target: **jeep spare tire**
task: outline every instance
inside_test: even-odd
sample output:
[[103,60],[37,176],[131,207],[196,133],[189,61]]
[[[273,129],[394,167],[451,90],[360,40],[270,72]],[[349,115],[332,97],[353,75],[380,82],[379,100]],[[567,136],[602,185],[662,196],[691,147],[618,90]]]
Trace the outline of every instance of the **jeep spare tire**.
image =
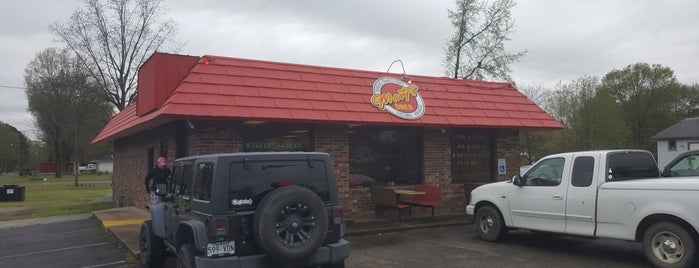
[[267,194],[259,203],[254,218],[254,233],[257,244],[269,256],[278,260],[287,261],[294,261],[305,257],[315,252],[324,241],[326,237],[328,220],[323,201],[313,192],[306,188],[292,185],[278,188]]

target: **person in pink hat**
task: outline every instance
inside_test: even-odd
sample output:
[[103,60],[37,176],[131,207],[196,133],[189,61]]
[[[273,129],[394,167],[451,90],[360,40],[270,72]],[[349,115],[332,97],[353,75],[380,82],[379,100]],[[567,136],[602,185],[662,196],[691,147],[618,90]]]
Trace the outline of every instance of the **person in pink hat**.
[[152,205],[161,202],[161,197],[157,194],[166,194],[163,192],[161,193],[157,191],[163,191],[166,189],[166,185],[169,183],[169,179],[171,174],[171,170],[167,166],[167,158],[160,156],[157,161],[158,166],[150,170],[145,178],[145,183],[146,191],[150,196]]

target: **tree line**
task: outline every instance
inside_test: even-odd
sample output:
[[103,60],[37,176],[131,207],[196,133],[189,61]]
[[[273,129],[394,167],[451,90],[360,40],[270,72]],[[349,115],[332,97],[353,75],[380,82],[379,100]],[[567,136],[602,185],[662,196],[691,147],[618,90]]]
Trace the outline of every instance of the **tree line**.
[[533,86],[523,86],[520,90],[562,124],[566,128],[556,131],[522,131],[520,138],[522,149],[530,163],[545,155],[559,152],[604,149],[643,149],[656,152],[656,141],[650,140],[652,136],[684,119],[699,116],[699,84],[687,85],[679,82],[671,68],[659,64],[635,63],[618,70],[612,70],[601,78],[593,76],[585,76],[566,83],[560,82],[552,89]]

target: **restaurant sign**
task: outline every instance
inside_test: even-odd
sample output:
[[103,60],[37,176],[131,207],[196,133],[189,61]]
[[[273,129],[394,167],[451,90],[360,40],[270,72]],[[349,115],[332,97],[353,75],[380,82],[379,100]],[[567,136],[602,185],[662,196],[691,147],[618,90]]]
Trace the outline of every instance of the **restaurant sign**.
[[419,93],[417,86],[408,83],[400,79],[388,77],[383,77],[376,80],[373,85],[373,94],[371,98],[371,104],[381,110],[385,110],[398,117],[408,120],[416,120],[422,117],[425,111],[425,104],[423,99]]

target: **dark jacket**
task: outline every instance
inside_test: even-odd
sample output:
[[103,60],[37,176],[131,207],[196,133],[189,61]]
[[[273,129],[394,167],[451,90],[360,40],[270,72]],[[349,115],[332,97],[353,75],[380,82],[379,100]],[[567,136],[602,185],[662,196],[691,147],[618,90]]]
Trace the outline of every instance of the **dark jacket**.
[[[160,183],[164,184],[168,184],[168,178],[170,177],[171,173],[170,169],[166,167],[162,168],[157,167],[150,170],[145,178],[145,185],[147,193],[150,193],[150,191],[155,191],[156,187],[155,185]],[[153,181],[152,185],[150,182],[151,178]]]

